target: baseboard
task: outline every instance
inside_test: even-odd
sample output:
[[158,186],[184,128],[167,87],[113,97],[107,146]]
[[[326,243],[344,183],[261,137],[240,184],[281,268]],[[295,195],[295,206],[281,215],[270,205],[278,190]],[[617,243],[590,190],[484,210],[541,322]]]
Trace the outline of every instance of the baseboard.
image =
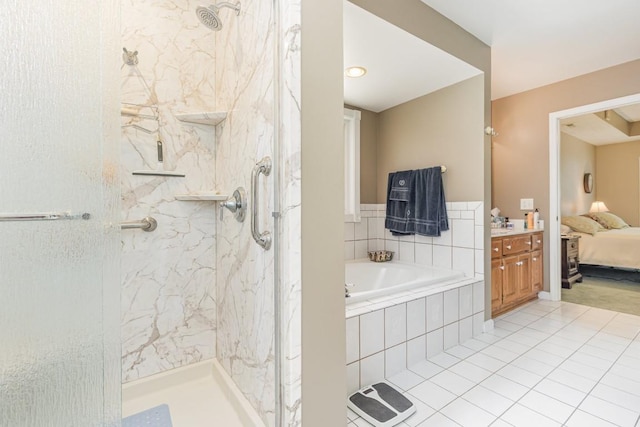
[[490,332],[494,330],[494,320],[492,319],[488,319],[490,320],[485,321],[483,325],[483,332],[488,333],[486,332]]
[[550,292],[544,291],[542,291],[538,293],[538,298],[542,300],[552,300]]

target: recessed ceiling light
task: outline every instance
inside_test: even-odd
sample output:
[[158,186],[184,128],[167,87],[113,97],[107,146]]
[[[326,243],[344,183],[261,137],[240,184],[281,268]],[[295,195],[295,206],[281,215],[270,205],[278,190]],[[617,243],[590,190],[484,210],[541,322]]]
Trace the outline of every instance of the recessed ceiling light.
[[352,66],[354,67],[349,67],[345,70],[345,74],[348,78],[349,77],[355,78],[364,76],[367,72],[366,68],[359,66]]

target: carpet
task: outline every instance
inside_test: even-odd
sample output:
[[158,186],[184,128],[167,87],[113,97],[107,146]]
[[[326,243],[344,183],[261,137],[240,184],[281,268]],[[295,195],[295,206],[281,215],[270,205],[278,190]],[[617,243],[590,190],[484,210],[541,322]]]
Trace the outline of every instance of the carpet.
[[583,283],[574,283],[572,289],[562,289],[562,300],[564,301],[626,313],[640,315],[640,272],[634,271],[592,266],[581,266],[580,271],[583,275]]

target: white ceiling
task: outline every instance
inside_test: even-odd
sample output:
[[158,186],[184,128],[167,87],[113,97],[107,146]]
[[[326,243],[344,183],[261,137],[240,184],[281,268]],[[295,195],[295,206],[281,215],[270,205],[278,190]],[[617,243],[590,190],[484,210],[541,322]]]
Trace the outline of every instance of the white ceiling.
[[438,11],[492,47],[492,99],[496,99],[640,58],[640,0],[537,0],[528,2],[515,0],[421,0],[426,4]]
[[[624,133],[601,118],[592,113],[560,120],[561,127],[561,131],[593,145],[604,145],[627,142],[640,141],[640,136],[629,136]],[[629,122],[640,122],[640,104],[633,104],[615,109],[613,110]]]
[[481,71],[349,2],[344,0],[344,68],[351,66],[364,66],[368,71],[364,77],[358,78],[345,77],[344,92],[345,103],[372,111],[379,112],[472,77],[481,73]]

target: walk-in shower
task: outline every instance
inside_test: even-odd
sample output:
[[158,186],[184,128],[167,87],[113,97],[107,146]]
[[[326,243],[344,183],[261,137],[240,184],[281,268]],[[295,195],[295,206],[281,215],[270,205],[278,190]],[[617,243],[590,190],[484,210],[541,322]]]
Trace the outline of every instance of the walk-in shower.
[[236,15],[239,15],[241,8],[241,3],[236,3],[222,2],[215,5],[211,5],[207,7],[203,6],[197,7],[196,12],[199,19],[202,23],[210,29],[214,31],[218,31],[222,29],[223,25],[219,15],[219,8],[229,8],[233,9],[236,13]]

